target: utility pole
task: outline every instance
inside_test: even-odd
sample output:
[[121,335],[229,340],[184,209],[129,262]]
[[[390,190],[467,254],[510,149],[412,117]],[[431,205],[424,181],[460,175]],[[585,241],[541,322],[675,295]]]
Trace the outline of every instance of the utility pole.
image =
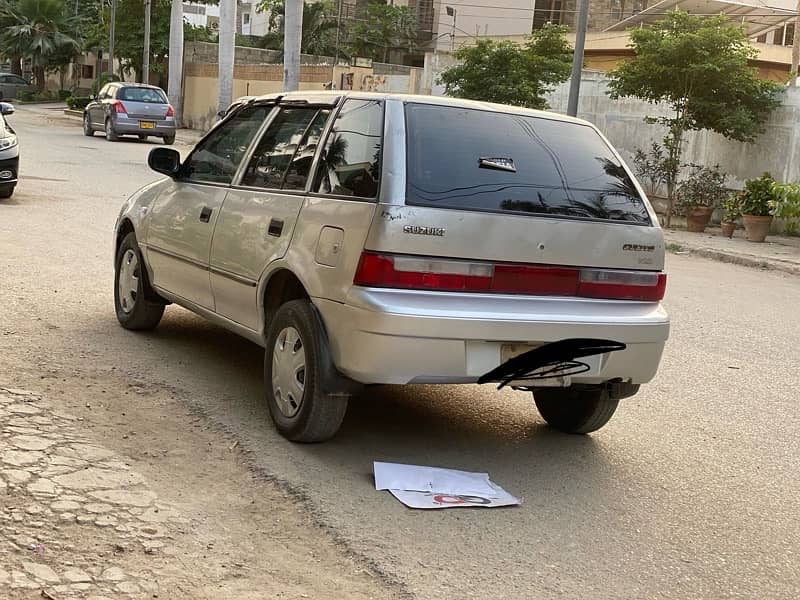
[[218,46],[218,74],[219,86],[218,111],[226,111],[232,102],[235,55],[235,37],[237,18],[237,0],[220,0],[220,13]]
[[456,8],[448,5],[446,8],[446,13],[448,16],[452,16],[453,21],[452,22],[450,40],[450,48],[451,54],[455,49],[455,42],[456,26],[457,12]]
[[112,0],[111,3],[110,26],[109,39],[109,74],[113,75],[114,71],[115,40],[115,26],[116,14],[117,0]]
[[584,54],[585,41],[587,26],[589,5],[588,0],[579,0],[579,8],[576,32],[576,36],[568,101],[568,116],[577,116],[579,96]]
[[798,67],[800,63],[800,0],[798,0],[796,8],[796,14],[793,33],[792,58],[791,71],[791,87],[796,88],[797,86],[798,72]]
[[332,71],[332,75],[331,79],[333,87],[336,87],[335,78],[336,72],[336,68],[338,65],[339,58],[340,40],[341,19],[342,15],[342,8],[343,0],[338,0],[337,23],[336,33],[335,50],[334,65]]
[[302,20],[303,0],[286,0],[285,5],[284,38],[284,91],[295,91],[299,89],[299,73],[302,33]]
[[174,110],[176,126],[181,126],[182,120],[182,95],[184,47],[183,26],[183,0],[172,0],[171,7],[168,64],[168,96]]
[[150,50],[150,37],[151,15],[151,0],[144,0],[144,44],[142,70],[142,82],[149,85]]

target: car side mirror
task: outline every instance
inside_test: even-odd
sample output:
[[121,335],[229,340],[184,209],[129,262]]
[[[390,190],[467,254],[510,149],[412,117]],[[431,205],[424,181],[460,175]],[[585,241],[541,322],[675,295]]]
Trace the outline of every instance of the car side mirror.
[[148,160],[148,164],[151,169],[159,173],[172,177],[176,177],[180,171],[181,165],[181,161],[179,152],[170,148],[155,148],[149,153]]
[[0,102],[0,113],[4,116],[10,115],[15,113],[15,108],[12,104],[4,102]]

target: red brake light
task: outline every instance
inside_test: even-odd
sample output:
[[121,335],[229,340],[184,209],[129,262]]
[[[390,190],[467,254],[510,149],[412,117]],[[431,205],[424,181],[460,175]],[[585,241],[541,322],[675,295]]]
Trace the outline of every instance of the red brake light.
[[664,297],[667,274],[647,271],[632,271],[538,265],[500,264],[410,256],[385,255],[369,252],[363,252],[354,279],[354,284],[362,286],[458,292],[521,294],[647,301],[659,301]]
[[113,103],[114,112],[117,113],[123,114],[127,114],[127,112],[122,102],[116,99]]
[[174,117],[174,109],[172,105],[170,104],[168,107],[165,117]]

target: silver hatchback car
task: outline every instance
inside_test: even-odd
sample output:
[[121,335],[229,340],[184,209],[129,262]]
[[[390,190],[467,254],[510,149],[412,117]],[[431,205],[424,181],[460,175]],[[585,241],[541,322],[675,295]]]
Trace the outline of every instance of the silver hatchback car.
[[103,131],[108,141],[118,141],[120,136],[131,135],[136,136],[141,140],[145,140],[149,137],[160,137],[166,145],[174,144],[176,133],[174,110],[162,89],[154,86],[135,83],[113,82],[104,86],[84,110],[83,119],[83,131],[86,136],[93,136],[96,131]]
[[308,442],[330,439],[340,427],[350,396],[368,384],[468,384],[548,343],[579,338],[610,340],[625,349],[552,365],[548,369],[502,381],[530,392],[544,420],[564,432],[586,433],[604,426],[622,400],[655,376],[669,331],[669,319],[660,302],[665,290],[663,234],[646,196],[621,158],[592,124],[549,113],[453,99],[344,92],[306,93],[259,97],[237,107],[200,142],[182,163],[176,150],[157,147],[148,157],[151,168],[168,176],[135,193],[121,209],[114,236],[116,314],[123,327],[142,331],[156,327],[168,302],[181,305],[265,347],[265,401],[278,430],[290,440]]

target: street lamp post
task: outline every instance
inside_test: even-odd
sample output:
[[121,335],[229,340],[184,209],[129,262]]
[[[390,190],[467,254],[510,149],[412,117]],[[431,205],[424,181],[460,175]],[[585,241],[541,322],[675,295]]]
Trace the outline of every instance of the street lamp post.
[[144,42],[142,75],[142,82],[149,85],[150,49],[150,36],[151,14],[151,0],[144,0]]
[[111,9],[109,35],[109,74],[113,76],[114,70],[115,37],[115,26],[116,14],[117,0],[111,0]]

